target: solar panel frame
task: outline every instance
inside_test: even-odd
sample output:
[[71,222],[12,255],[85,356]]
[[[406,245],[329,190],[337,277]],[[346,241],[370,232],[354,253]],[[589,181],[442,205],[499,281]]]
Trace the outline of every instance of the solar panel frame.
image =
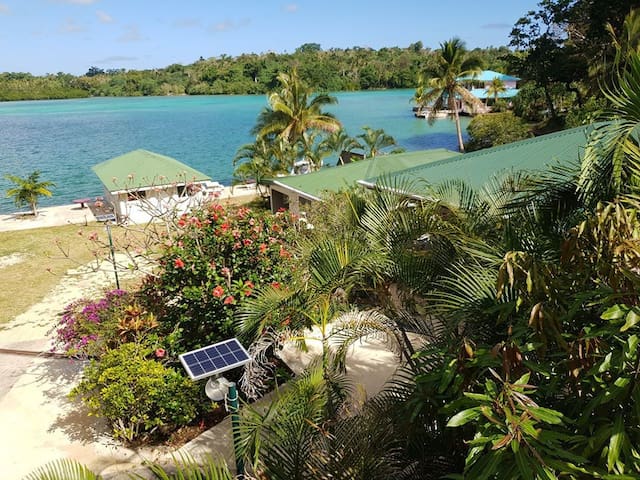
[[198,380],[222,373],[245,364],[250,360],[250,356],[248,352],[236,338],[232,338],[224,341],[181,354],[179,356],[180,361],[189,376],[193,380]]

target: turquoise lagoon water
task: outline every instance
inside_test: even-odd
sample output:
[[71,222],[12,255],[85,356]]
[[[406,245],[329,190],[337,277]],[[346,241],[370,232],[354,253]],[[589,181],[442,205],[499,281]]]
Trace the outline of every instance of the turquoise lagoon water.
[[[56,183],[53,197],[41,199],[41,205],[59,205],[71,203],[74,198],[101,196],[103,187],[92,171],[91,166],[119,155],[141,148],[173,157],[203,172],[225,185],[230,184],[233,170],[232,159],[240,146],[253,140],[250,132],[261,109],[266,106],[266,96],[204,96],[117,98],[100,98],[69,100],[12,102],[0,103],[0,214],[15,211],[12,200],[4,196],[11,184],[3,177],[6,173],[24,176],[37,169],[42,172],[42,178]],[[413,90],[337,93],[338,104],[327,109],[335,114],[352,136],[362,133],[362,127],[382,128],[408,151],[443,147],[456,150],[455,125],[449,120],[439,120],[433,125],[412,115],[410,102]],[[335,159],[328,158],[326,163],[334,163]]]

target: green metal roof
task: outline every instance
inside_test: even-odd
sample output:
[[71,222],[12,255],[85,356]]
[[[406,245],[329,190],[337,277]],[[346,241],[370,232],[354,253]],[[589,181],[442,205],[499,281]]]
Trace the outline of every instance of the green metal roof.
[[93,166],[92,169],[110,192],[134,189],[143,189],[147,187],[170,185],[174,183],[182,184],[194,181],[210,180],[210,177],[170,157],[145,150],[139,149],[111,159]]
[[[398,172],[385,178],[385,182],[394,185],[408,185],[411,190],[408,194],[423,195],[426,189],[424,183],[435,184],[452,179],[461,179],[474,188],[482,187],[494,176],[513,171],[541,171],[554,164],[579,164],[589,131],[593,127],[579,127],[533,138],[457,156]],[[371,176],[362,184],[369,185],[376,184],[377,177]]]
[[353,186],[360,180],[386,175],[428,163],[459,155],[459,153],[445,149],[432,149],[434,150],[408,152],[398,154],[380,155],[370,159],[359,160],[345,165],[333,167],[326,167],[316,172],[300,175],[281,177],[270,179],[265,183],[281,186],[310,198],[319,199],[322,193],[326,191],[336,191]]

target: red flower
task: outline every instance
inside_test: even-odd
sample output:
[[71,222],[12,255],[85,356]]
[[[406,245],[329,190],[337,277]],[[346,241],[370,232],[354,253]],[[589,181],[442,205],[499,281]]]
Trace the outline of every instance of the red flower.
[[219,285],[215,287],[212,292],[213,296],[217,298],[221,298],[224,294],[224,289],[220,286]]
[[253,243],[252,240],[248,239],[243,239],[243,242],[244,246],[249,246]]
[[263,243],[259,246],[259,251],[264,254],[267,250],[267,245]]
[[184,268],[185,264],[182,259],[178,258],[174,261],[174,264],[175,268]]
[[227,305],[229,304],[233,304],[235,301],[234,297],[232,296],[228,296],[224,299],[223,304]]
[[281,285],[280,284],[279,282],[275,281],[271,283],[271,286],[276,289],[279,289]]
[[157,348],[155,351],[155,355],[157,358],[161,358],[165,357],[166,353],[165,349],[161,348]]
[[247,286],[249,288],[254,288],[254,283],[252,281],[248,280],[245,282],[245,286]]

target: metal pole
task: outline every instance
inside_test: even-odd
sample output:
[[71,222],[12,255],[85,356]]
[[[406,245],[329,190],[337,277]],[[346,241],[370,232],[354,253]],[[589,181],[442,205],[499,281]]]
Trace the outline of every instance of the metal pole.
[[119,291],[120,288],[118,275],[115,256],[114,248],[111,233],[110,223],[106,222],[105,226],[107,231],[110,249],[111,260],[113,265],[114,273],[115,277],[116,287]]
[[229,387],[227,399],[230,413],[231,413],[231,418],[233,442],[235,459],[236,463],[237,478],[244,479],[244,463],[241,455],[239,451],[240,449],[240,434],[239,429],[240,425],[239,408],[238,394],[235,382],[229,382]]

